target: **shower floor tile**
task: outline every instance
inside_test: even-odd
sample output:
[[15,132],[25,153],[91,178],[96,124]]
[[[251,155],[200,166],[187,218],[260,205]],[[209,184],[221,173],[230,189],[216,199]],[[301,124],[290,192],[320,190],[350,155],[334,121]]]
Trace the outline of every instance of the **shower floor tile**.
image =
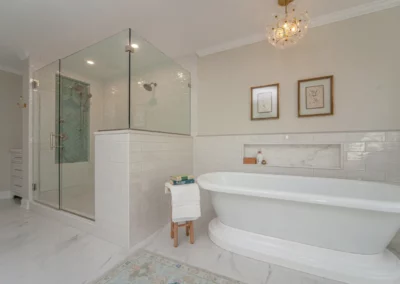
[[[94,204],[95,200],[94,191],[94,185],[83,185],[81,186],[67,187],[62,189],[61,201],[62,203],[62,209],[63,209],[72,213],[77,214],[90,219],[95,219],[95,208]],[[38,201],[44,204],[54,207],[58,207],[59,201],[59,191],[57,190],[41,191]]]

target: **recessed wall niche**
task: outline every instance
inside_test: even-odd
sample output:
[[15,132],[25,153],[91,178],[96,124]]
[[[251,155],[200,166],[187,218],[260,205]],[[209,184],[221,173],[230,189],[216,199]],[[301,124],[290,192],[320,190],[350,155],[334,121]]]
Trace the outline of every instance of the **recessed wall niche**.
[[342,144],[244,144],[243,157],[249,158],[252,157],[256,157],[258,151],[261,150],[264,158],[267,162],[266,166],[279,167],[295,167],[308,168],[331,169],[342,169]]

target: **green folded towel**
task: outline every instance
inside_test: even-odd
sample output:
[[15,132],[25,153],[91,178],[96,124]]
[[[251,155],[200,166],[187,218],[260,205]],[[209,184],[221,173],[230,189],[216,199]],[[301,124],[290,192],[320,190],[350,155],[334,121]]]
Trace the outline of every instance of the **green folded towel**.
[[173,181],[181,181],[190,180],[196,178],[192,175],[175,175],[177,176],[172,176],[169,178]]
[[194,179],[190,179],[188,180],[178,181],[170,180],[170,184],[173,185],[178,185],[191,184],[195,183],[195,180]]

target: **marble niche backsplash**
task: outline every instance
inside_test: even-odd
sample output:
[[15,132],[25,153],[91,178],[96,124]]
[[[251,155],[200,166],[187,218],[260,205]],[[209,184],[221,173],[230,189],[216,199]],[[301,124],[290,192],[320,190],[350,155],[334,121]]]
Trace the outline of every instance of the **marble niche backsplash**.
[[258,151],[261,151],[267,163],[267,167],[275,166],[276,167],[296,167],[330,169],[342,169],[342,148],[341,144],[244,144],[244,157],[256,157]]

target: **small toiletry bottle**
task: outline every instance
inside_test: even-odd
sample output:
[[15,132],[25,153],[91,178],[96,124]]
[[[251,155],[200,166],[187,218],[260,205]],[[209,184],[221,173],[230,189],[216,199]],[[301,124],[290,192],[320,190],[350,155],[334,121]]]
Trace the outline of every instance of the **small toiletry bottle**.
[[263,151],[259,150],[257,155],[256,157],[258,166],[259,165],[261,165],[263,160],[263,157],[262,152]]

